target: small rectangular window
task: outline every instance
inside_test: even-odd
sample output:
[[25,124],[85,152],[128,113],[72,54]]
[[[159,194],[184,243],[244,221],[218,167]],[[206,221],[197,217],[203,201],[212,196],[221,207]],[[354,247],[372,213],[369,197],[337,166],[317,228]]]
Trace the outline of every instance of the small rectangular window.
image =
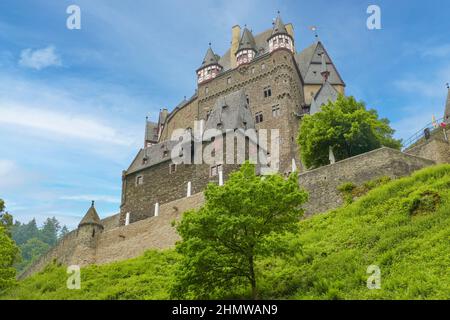
[[231,77],[228,77],[227,80],[227,84],[231,84]]
[[144,176],[140,175],[136,177],[136,185],[142,185],[143,183],[143,177]]
[[261,66],[261,69],[264,70],[265,68],[265,64],[264,62]]
[[281,114],[281,110],[279,105],[276,105],[272,107],[272,116],[275,117],[279,117]]
[[271,91],[271,87],[270,86],[265,88],[264,89],[264,98],[266,98],[271,97],[272,93]]
[[176,172],[177,166],[177,165],[172,163],[171,165],[170,163],[169,169],[169,173],[172,174]]
[[164,151],[163,154],[163,158],[166,158],[168,155],[168,151]]
[[261,112],[257,112],[255,115],[255,121],[256,123],[260,123],[263,122],[263,113]]
[[209,88],[207,87],[205,87],[205,94],[208,94],[209,90]]

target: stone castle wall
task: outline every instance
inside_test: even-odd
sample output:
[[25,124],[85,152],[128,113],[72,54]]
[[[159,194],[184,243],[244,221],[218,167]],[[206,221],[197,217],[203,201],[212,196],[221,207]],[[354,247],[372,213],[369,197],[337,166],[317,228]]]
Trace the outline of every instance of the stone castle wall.
[[[191,194],[195,194],[203,191],[209,182],[218,183],[219,179],[218,175],[212,176],[210,171],[211,166],[207,164],[185,164],[177,165],[175,172],[169,174],[169,167],[172,161],[166,161],[145,169],[128,175],[126,179],[123,202],[121,206],[121,211],[119,225],[124,225],[127,212],[130,212],[130,223],[145,219],[154,216],[155,204],[159,203],[160,205],[186,197],[188,182],[191,182]],[[223,164],[223,176],[226,180],[228,175],[239,167],[239,165],[227,164]],[[138,175],[143,176],[143,185],[137,185],[135,181]]]
[[107,231],[101,235],[96,252],[95,264],[103,264],[135,257],[140,255],[150,248],[157,249],[169,248],[174,246],[179,237],[175,229],[172,225],[172,221],[178,221],[181,217],[182,213],[189,210],[199,208],[204,202],[204,197],[203,193],[199,193],[190,197],[177,200],[160,206],[160,212],[159,216],[150,218],[133,223],[127,226],[123,226]]
[[[179,238],[174,227],[172,225],[172,221],[179,220],[183,212],[193,209],[199,208],[204,202],[204,197],[203,193],[197,193],[188,198],[183,198],[160,206],[160,212],[159,216],[150,218],[125,226],[110,228],[105,228],[103,232],[97,237],[97,245],[94,249],[81,245],[77,230],[72,231],[65,236],[58,244],[39,259],[23,273],[19,275],[18,279],[23,279],[35,273],[43,270],[45,266],[54,261],[66,265],[78,265],[83,266],[91,264],[102,264],[127,259],[141,255],[147,250],[151,248],[160,249],[172,247]],[[113,219],[117,221],[118,215],[114,215],[103,220],[109,222]]]
[[[171,222],[181,218],[183,212],[201,207],[204,202],[204,193],[198,193],[188,198],[184,197],[161,205],[159,216],[138,221],[127,226],[105,228],[98,238],[96,248],[92,249],[78,245],[77,230],[71,232],[51,250],[19,277],[22,279],[41,270],[54,259],[66,265],[75,264],[83,265],[92,264],[103,264],[135,257],[140,255],[150,248],[161,249],[172,247],[179,238]],[[338,162],[337,163],[299,174],[299,185],[307,190],[310,195],[309,201],[305,206],[308,216],[336,208],[342,204],[342,198],[337,189],[340,185],[346,182],[352,182],[358,185],[382,176],[388,176],[394,178],[406,176],[419,169],[435,164],[434,161],[411,155],[389,148],[381,148],[376,150]],[[109,222],[108,226],[113,226],[112,221],[118,221],[116,215],[103,220]]]
[[324,166],[304,173],[299,175],[299,185],[307,190],[310,195],[309,201],[305,207],[307,216],[336,208],[343,204],[342,196],[337,188],[344,183],[351,182],[360,185],[368,181],[384,176],[395,178],[406,176],[419,169],[435,164],[434,161],[411,155],[406,154],[394,149],[384,147],[379,149],[350,158],[343,160],[332,165]]
[[[408,154],[414,155],[434,160],[438,163],[450,163],[450,143],[446,140],[443,129],[440,128],[433,132],[430,140],[420,139],[416,144],[404,151]],[[447,137],[450,137],[450,131],[448,128],[446,131]]]

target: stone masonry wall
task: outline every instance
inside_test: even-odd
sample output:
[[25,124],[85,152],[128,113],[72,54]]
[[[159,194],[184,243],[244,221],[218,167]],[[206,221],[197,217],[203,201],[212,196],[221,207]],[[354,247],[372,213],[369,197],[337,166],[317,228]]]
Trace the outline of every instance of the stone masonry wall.
[[306,216],[327,211],[338,207],[343,203],[341,195],[337,188],[344,183],[351,182],[360,185],[365,182],[384,176],[395,178],[406,176],[419,169],[435,164],[434,161],[403,153],[393,149],[384,147],[379,149],[344,160],[331,165],[326,166],[303,173],[299,175],[299,185],[307,190],[310,195],[309,202],[305,205]]
[[95,264],[103,264],[135,257],[140,255],[149,249],[163,249],[174,246],[175,242],[179,240],[179,237],[171,223],[175,220],[179,220],[185,211],[200,208],[204,201],[203,193],[199,193],[190,197],[174,201],[160,206],[160,215],[143,220],[105,232],[101,235],[96,252]]
[[[422,139],[414,146],[405,151],[406,153],[434,160],[438,163],[450,163],[450,146],[449,142],[445,140],[443,132],[440,128],[437,134],[433,134],[430,140],[426,140]],[[450,133],[450,130],[447,130],[447,137]]]
[[[204,202],[204,193],[198,193],[188,198],[183,198],[160,205],[160,215],[135,222],[129,225],[106,229],[99,235],[96,248],[91,251],[79,246],[77,235],[77,230],[71,232],[52,249],[19,277],[21,279],[41,270],[54,259],[63,264],[103,264],[135,257],[152,248],[159,249],[172,247],[179,238],[171,222],[179,219],[186,210],[199,208]],[[298,184],[310,193],[310,198],[305,207],[308,216],[335,208],[342,204],[342,199],[337,189],[342,183],[351,182],[359,185],[367,181],[383,176],[388,176],[395,178],[406,176],[419,169],[435,164],[434,161],[411,155],[385,147],[326,166],[300,174]]]
[[180,199],[160,206],[160,216],[149,218],[126,226],[122,226],[107,230],[106,229],[99,235],[96,248],[92,249],[81,245],[77,236],[78,230],[72,231],[63,238],[57,245],[44,255],[18,277],[21,280],[37,272],[41,271],[50,263],[54,260],[64,265],[78,265],[82,266],[90,264],[103,264],[139,256],[149,249],[160,249],[172,247],[179,238],[174,227],[172,227],[172,221],[179,220],[183,212],[193,209],[199,208],[204,202],[204,197],[203,193],[197,193],[188,198]]

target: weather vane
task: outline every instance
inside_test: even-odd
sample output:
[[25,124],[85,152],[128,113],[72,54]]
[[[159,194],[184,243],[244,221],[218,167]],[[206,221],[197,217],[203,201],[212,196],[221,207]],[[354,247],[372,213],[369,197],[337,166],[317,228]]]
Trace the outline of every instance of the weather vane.
[[317,28],[318,30],[317,26],[310,26],[309,29],[314,32],[315,38],[318,38]]

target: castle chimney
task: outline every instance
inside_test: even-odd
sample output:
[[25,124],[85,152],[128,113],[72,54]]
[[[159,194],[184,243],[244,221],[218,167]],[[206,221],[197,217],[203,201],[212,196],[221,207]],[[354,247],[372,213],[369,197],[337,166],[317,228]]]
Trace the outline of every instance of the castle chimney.
[[237,67],[237,63],[236,52],[238,50],[239,44],[240,39],[241,29],[239,25],[236,25],[232,27],[232,37],[230,53],[230,65],[232,69]]

